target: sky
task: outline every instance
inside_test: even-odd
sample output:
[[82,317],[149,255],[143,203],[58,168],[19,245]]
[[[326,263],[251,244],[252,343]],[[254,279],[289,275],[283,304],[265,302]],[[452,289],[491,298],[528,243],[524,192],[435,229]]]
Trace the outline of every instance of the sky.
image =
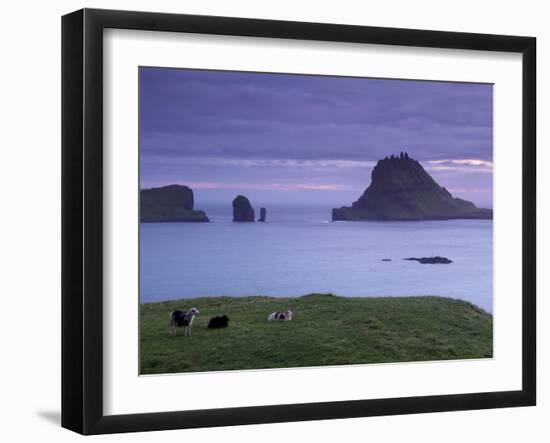
[[176,183],[188,185],[194,190],[196,207],[202,202],[224,202],[242,193],[259,204],[276,202],[324,204],[338,206],[349,205],[359,197],[369,184],[372,169],[381,158],[404,151],[420,162],[431,176],[455,196],[467,199],[482,207],[492,207],[493,86],[484,84],[259,73],[141,67],[139,71],[140,107],[140,185],[142,189]]

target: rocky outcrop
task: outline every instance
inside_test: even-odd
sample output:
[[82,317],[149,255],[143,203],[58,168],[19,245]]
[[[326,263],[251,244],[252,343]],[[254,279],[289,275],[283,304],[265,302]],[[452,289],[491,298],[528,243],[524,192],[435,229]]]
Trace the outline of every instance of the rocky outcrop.
[[204,211],[198,210],[194,210],[194,198],[192,189],[186,186],[175,184],[157,188],[146,189],[140,190],[140,218],[141,222],[210,222]]
[[261,209],[260,207],[260,216],[258,220],[258,222],[266,222],[266,208],[262,207]]
[[419,162],[409,157],[407,153],[403,153],[399,156],[391,156],[379,161],[373,170],[371,176],[371,183],[360,198],[349,207],[333,208],[332,213],[332,221],[342,220],[347,221],[362,220],[385,221],[442,220],[457,219],[492,219],[493,214],[491,209],[478,208],[471,202],[459,198],[455,198],[443,187],[439,186],[431,176],[427,173]]
[[415,257],[405,258],[402,260],[417,261],[421,264],[449,264],[453,261],[445,257],[435,256],[433,257],[427,257],[417,258]]
[[242,195],[238,195],[232,202],[233,210],[233,222],[255,222],[255,212],[250,202],[246,197]]

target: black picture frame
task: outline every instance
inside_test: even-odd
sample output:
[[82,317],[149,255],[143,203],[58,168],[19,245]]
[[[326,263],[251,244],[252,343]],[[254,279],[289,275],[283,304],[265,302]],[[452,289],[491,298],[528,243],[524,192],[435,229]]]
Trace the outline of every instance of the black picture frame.
[[[62,20],[62,426],[82,434],[96,434],[341,418],[524,406],[536,405],[536,395],[536,38],[528,37],[417,30],[206,16],[83,9],[64,16]],[[102,296],[103,270],[103,86],[103,31],[108,28],[309,40],[505,52],[522,54],[523,79],[522,116],[522,177],[523,183],[522,244],[522,389],[514,391],[309,403],[119,415],[103,415],[103,301]]]

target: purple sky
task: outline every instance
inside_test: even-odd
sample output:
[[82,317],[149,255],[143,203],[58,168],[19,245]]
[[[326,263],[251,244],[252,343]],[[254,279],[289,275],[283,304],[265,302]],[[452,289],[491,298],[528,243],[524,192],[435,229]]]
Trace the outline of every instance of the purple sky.
[[322,202],[328,205],[347,205],[356,200],[370,183],[370,172],[378,159],[404,151],[421,162],[427,171],[453,194],[486,207],[492,207],[492,149],[493,85],[458,83],[296,75],[152,68],[140,68],[140,144],[141,188],[177,183],[189,185],[194,189],[196,202],[228,201],[240,192],[255,201],[270,202]]

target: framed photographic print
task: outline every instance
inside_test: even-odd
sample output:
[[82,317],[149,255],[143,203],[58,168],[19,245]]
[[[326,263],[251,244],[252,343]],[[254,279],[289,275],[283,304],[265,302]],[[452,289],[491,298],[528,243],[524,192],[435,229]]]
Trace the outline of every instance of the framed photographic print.
[[535,38],[236,18],[83,9],[62,17],[62,158],[63,164],[62,425],[79,433],[93,434],[535,405],[536,397],[535,186]]

